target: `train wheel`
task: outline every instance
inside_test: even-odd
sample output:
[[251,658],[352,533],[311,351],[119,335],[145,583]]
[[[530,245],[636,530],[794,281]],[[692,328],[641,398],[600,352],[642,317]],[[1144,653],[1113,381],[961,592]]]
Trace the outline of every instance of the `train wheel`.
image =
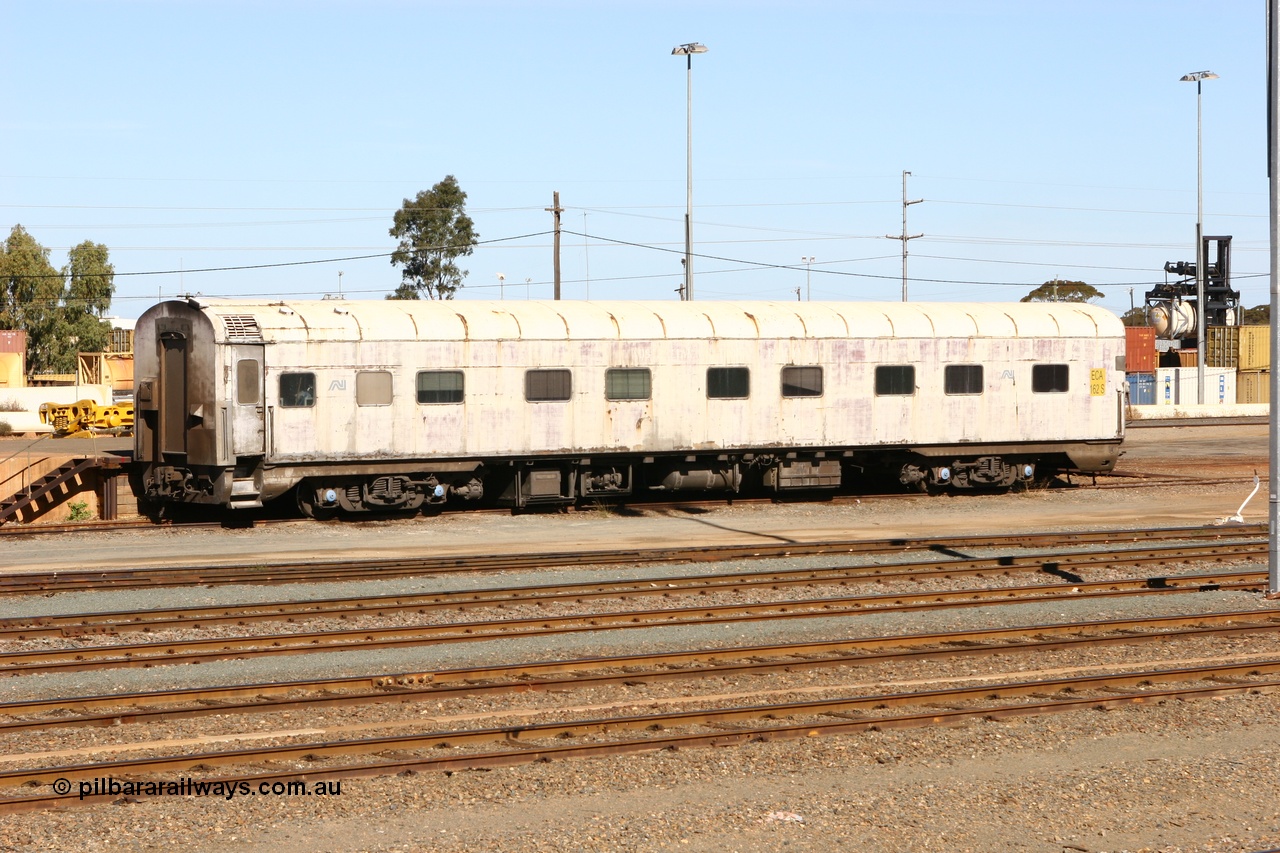
[[329,520],[335,517],[338,511],[337,507],[327,507],[316,503],[314,499],[314,490],[306,488],[305,484],[300,484],[296,488],[297,504],[299,511],[306,517],[321,521]]

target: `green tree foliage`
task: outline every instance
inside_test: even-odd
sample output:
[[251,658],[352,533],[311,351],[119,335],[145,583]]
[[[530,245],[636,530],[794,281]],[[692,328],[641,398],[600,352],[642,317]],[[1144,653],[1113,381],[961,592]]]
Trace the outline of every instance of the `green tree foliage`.
[[1270,303],[1243,310],[1242,325],[1270,325]]
[[60,299],[62,284],[61,277],[49,260],[49,251],[43,247],[20,226],[16,224],[4,244],[0,259],[0,326],[10,329],[27,329],[43,320],[46,307]]
[[1144,306],[1139,306],[1127,310],[1121,317],[1122,323],[1126,326],[1140,327],[1149,325],[1146,315],[1146,310]]
[[1045,282],[1019,301],[1023,302],[1069,302],[1086,303],[1094,299],[1099,299],[1105,296],[1102,292],[1082,281],[1069,281],[1057,279]]
[[418,288],[411,284],[406,282],[402,282],[391,295],[387,296],[386,299],[420,300]]
[[19,225],[13,228],[0,253],[0,328],[23,329],[27,332],[27,371],[32,374],[76,372],[76,353],[104,350],[110,335],[110,326],[102,317],[109,309],[114,287],[114,272],[105,246],[86,241],[70,250],[68,264],[59,272],[49,262],[49,252]]
[[390,299],[416,299],[423,294],[432,299],[451,299],[468,272],[457,267],[456,259],[471,255],[478,240],[472,221],[465,213],[466,194],[451,174],[427,191],[419,192],[413,200],[405,199],[401,209],[395,213],[394,224],[389,233],[400,241],[391,258],[391,263],[402,267],[402,282]]
[[69,262],[63,269],[65,285],[54,354],[55,372],[73,372],[76,366],[75,361],[77,352],[97,352],[104,351],[110,339],[110,324],[103,319],[109,309],[114,289],[114,267],[109,261],[106,245],[85,241],[69,250]]

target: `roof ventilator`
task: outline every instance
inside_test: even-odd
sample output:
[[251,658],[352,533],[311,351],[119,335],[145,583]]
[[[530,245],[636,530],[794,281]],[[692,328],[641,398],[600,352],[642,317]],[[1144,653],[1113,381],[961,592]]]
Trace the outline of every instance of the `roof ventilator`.
[[262,335],[256,317],[251,314],[236,314],[232,315],[219,315],[224,323],[228,339],[234,341],[249,341],[262,342]]

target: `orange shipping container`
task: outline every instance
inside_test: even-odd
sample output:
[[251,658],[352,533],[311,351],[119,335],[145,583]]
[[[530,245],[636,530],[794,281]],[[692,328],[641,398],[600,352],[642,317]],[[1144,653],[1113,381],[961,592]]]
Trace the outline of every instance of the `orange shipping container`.
[[1156,335],[1154,327],[1126,327],[1125,371],[1132,373],[1153,373],[1158,365],[1155,344]]
[[27,334],[25,330],[0,330],[0,352],[5,353],[26,353]]

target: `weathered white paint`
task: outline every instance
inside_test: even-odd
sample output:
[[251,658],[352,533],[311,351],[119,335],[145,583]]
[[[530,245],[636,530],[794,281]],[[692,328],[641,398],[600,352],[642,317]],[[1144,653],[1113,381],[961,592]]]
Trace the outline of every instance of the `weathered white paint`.
[[[1115,367],[1124,350],[1123,326],[1109,311],[1081,304],[607,302],[335,301],[273,303],[201,300],[199,310],[211,324],[221,371],[235,371],[222,360],[232,342],[222,316],[253,316],[260,330],[265,359],[267,457],[271,460],[422,458],[540,454],[937,444],[1115,439],[1122,430],[1118,401],[1125,377]],[[414,375],[421,369],[464,369],[467,395],[464,404],[418,405]],[[567,402],[525,402],[524,373],[530,367],[572,369],[573,397]],[[652,372],[652,401],[606,401],[604,391],[606,367],[648,367]],[[745,366],[751,369],[751,394],[747,400],[708,400],[704,391],[708,366]],[[823,365],[825,394],[817,398],[781,399],[780,369],[790,365]],[[916,367],[917,392],[911,397],[875,397],[874,369],[877,364],[910,364]],[[279,375],[299,369],[316,373],[317,402],[313,408],[280,408]],[[360,407],[355,404],[355,374],[371,368],[394,373],[392,405]],[[983,364],[985,389],[981,397],[943,394],[944,365]],[[1034,363],[1070,363],[1070,391],[1063,394],[1031,394],[1031,368]],[[1090,370],[1105,370],[1105,393],[1090,394]]]

